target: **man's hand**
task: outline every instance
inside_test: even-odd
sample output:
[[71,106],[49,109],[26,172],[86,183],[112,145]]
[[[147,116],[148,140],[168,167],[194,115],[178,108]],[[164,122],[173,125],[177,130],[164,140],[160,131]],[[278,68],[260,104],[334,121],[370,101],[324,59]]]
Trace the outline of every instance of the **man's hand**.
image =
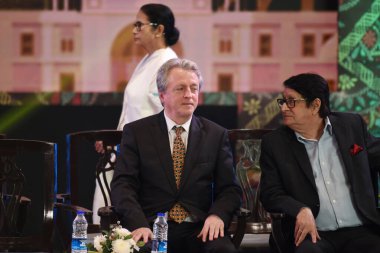
[[207,241],[207,237],[208,235],[208,240],[213,241],[211,240],[217,239],[220,235],[220,237],[224,237],[224,222],[216,215],[211,215],[206,218],[203,228],[201,232],[197,235],[198,238],[202,237],[202,241],[205,242]]
[[133,231],[132,232],[132,237],[135,242],[136,242],[142,239],[145,242],[143,243],[147,243],[149,239],[151,239],[153,238],[153,234],[150,228],[144,227],[142,227],[137,229]]
[[308,208],[302,208],[299,212],[296,217],[296,221],[294,233],[295,243],[296,247],[297,245],[298,247],[308,234],[312,235],[311,236],[312,242],[315,243],[317,242],[317,239],[320,240],[320,237],[316,228],[315,220],[313,215],[310,209]]

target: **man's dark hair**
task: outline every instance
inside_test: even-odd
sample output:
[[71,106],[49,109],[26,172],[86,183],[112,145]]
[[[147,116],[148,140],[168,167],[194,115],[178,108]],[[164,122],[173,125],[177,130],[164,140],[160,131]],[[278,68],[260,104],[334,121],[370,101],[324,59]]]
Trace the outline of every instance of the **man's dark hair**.
[[321,76],[317,74],[311,73],[302,73],[304,74],[295,75],[284,81],[284,86],[288,88],[292,89],[301,94],[304,99],[306,99],[306,103],[309,108],[310,104],[318,97],[321,101],[321,106],[319,112],[320,117],[324,118],[330,114],[329,95],[329,89],[327,81]]

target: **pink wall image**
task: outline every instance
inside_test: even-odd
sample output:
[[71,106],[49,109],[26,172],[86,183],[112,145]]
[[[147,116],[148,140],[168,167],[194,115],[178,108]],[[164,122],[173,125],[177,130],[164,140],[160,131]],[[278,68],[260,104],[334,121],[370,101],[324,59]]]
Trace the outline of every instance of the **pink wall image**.
[[[181,33],[180,40],[173,48],[180,56],[194,60],[200,67],[205,80],[204,92],[230,91],[235,92],[273,92],[280,91],[282,81],[291,75],[303,72],[316,72],[324,76],[334,88],[337,82],[337,11],[314,11],[307,3],[315,1],[301,1],[301,11],[265,11],[266,6],[275,1],[257,1],[257,8],[253,10],[245,10],[243,4],[248,1],[222,1],[217,9],[213,8],[218,1],[204,0],[180,1],[166,0],[159,2],[169,6],[175,14],[177,26]],[[58,92],[63,91],[86,92],[103,92],[122,91],[136,65],[144,55],[144,51],[134,45],[132,38],[132,25],[139,7],[149,1],[127,0],[82,0],[80,10],[70,9],[69,0],[50,0],[48,9],[34,10],[0,9],[0,91],[9,92]]]

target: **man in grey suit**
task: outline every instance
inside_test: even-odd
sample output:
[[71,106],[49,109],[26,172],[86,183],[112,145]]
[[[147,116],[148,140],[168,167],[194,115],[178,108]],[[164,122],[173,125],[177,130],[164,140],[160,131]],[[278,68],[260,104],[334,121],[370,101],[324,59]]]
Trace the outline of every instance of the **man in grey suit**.
[[[152,224],[158,212],[167,213],[169,226],[168,241],[168,253],[187,252],[191,253],[202,252],[237,252],[228,236],[224,236],[233,214],[240,205],[241,189],[237,183],[234,171],[231,151],[226,130],[214,123],[201,117],[193,115],[198,103],[198,96],[203,80],[196,64],[188,60],[182,59],[172,59],[165,63],[158,72],[157,81],[159,94],[164,110],[158,114],[125,125],[122,138],[120,152],[111,186],[111,196],[112,202],[121,218],[122,224],[131,231],[135,240],[142,240],[149,244],[152,234]],[[177,155],[179,142],[185,151],[185,155]],[[178,158],[183,159],[178,167]],[[183,129],[178,134],[175,129]]]
[[283,126],[264,137],[262,141],[261,162],[262,173],[261,182],[261,201],[266,210],[272,212],[284,212],[288,218],[283,222],[288,224],[288,241],[292,242],[288,252],[346,252],[380,252],[380,215],[376,208],[377,202],[377,176],[380,170],[380,140],[367,133],[367,127],[360,115],[346,113],[330,112],[329,103],[329,92],[326,80],[317,74],[305,73],[290,78],[284,82],[283,98],[277,100],[283,117]]

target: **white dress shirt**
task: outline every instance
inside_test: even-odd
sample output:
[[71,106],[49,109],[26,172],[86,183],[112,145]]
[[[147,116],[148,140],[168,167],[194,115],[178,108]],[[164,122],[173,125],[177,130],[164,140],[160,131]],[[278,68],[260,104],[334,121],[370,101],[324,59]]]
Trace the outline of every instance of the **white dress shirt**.
[[181,134],[181,137],[187,151],[187,146],[188,140],[189,130],[192,117],[186,122],[184,124],[180,125],[177,124],[166,115],[165,111],[164,110],[164,114],[168,130],[169,140],[171,152],[172,154],[173,152],[174,141],[176,136],[176,131],[172,128],[175,126],[179,127],[179,126],[183,127],[185,131],[184,130]]

